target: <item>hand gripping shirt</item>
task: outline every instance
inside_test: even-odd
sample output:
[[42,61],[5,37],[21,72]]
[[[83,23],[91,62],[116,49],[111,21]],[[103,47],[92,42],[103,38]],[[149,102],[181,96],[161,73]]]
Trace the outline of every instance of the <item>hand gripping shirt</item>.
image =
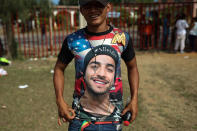
[[[60,52],[58,58],[62,63],[67,64],[74,58],[75,60],[75,89],[73,95],[73,102],[72,106],[76,113],[76,118],[83,120],[90,121],[121,121],[121,113],[123,109],[123,103],[122,98],[123,94],[121,74],[121,58],[126,62],[130,61],[135,57],[135,53],[133,47],[131,38],[129,34],[111,26],[110,26],[109,30],[99,33],[94,33],[90,32],[85,28],[79,30],[67,36],[64,41]],[[84,69],[86,64],[84,63],[86,56],[92,52],[94,48],[102,47],[102,45],[109,46],[114,49],[117,53],[118,59],[115,70],[115,77],[112,84],[108,87],[109,91],[99,99],[99,95],[95,95],[96,99],[91,96],[93,96],[90,91],[86,91],[89,87],[87,83],[84,79],[84,73],[85,75]],[[109,48],[97,48],[101,50],[95,50],[105,52],[105,54],[110,53]],[[102,79],[102,81],[96,83],[101,85],[106,82]]]

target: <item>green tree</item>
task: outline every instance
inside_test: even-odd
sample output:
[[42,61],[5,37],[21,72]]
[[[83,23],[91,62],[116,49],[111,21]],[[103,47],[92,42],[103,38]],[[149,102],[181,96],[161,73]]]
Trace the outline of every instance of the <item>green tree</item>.
[[[39,10],[45,13],[45,14],[49,14],[49,5],[50,5],[49,0],[0,0],[0,18],[5,26],[5,35],[7,42],[7,56],[10,58],[17,58],[17,43],[14,37],[14,33],[12,30],[12,23],[14,19],[18,18],[24,21],[30,17],[31,13],[32,12],[39,8],[41,9]],[[48,4],[46,4],[47,2]],[[43,8],[40,8],[41,7]]]

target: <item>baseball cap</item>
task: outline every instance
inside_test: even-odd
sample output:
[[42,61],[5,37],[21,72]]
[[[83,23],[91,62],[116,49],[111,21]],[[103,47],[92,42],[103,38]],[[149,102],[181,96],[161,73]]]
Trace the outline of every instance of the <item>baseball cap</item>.
[[99,2],[100,3],[104,6],[106,6],[109,2],[109,0],[79,0],[79,5],[82,6],[83,6],[90,2],[95,1]]
[[111,57],[114,61],[115,63],[116,68],[119,60],[119,57],[117,51],[112,47],[108,45],[100,45],[98,46],[97,46],[90,50],[87,54],[84,60],[84,67],[83,69],[84,73],[85,73],[87,66],[89,62],[92,58],[97,56],[100,55],[107,55]]

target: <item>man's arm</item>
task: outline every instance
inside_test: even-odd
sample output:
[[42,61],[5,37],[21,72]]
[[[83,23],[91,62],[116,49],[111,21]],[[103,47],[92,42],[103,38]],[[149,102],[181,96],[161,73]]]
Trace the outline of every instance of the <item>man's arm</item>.
[[136,60],[135,56],[133,59],[127,62],[126,63],[128,74],[128,78],[130,89],[131,99],[130,101],[123,111],[122,114],[123,116],[126,112],[130,111],[132,113],[132,117],[130,121],[131,122],[133,122],[135,119],[137,115],[138,111],[138,96],[139,80],[139,76]]
[[61,119],[64,122],[70,121],[70,120],[74,119],[75,115],[75,114],[74,110],[70,107],[68,105],[64,100],[63,96],[64,86],[64,71],[67,66],[67,64],[63,64],[61,61],[57,60],[54,70],[54,75],[53,79],[55,91],[56,97],[56,101],[58,108],[59,117],[58,118],[58,124],[61,125]]

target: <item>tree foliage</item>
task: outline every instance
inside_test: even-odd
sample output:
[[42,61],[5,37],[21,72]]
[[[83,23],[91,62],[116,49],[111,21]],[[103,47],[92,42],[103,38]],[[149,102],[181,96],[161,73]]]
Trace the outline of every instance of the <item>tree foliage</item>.
[[5,22],[9,21],[11,17],[15,17],[16,16],[21,19],[24,20],[26,19],[31,15],[29,14],[37,9],[38,9],[46,14],[49,14],[50,12],[50,5],[53,3],[50,3],[50,0],[0,0],[0,20],[1,18],[3,22]]
[[20,19],[23,21],[24,21],[30,17],[31,17],[31,13],[38,9],[42,12],[46,14],[50,14],[50,4],[49,0],[0,0],[0,18],[2,22],[5,26],[5,32],[6,32],[5,36],[7,40],[7,53],[8,57],[14,58],[17,57],[17,44],[14,38],[14,35],[11,28],[13,20]]

